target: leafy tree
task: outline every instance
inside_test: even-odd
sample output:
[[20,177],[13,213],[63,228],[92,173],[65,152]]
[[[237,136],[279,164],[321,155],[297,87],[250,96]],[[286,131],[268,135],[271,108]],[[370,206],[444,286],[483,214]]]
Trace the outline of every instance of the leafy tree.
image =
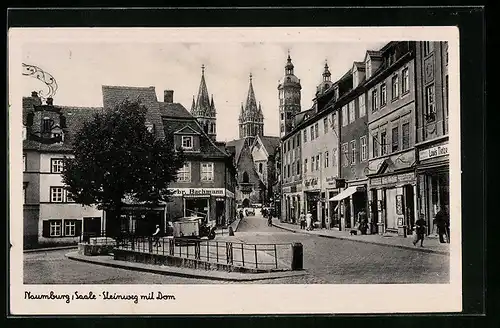
[[73,143],[74,158],[66,158],[65,167],[62,175],[66,188],[75,202],[85,205],[97,205],[98,208],[106,210],[107,221],[110,227],[118,228],[124,196],[134,201],[153,205],[159,202],[168,200],[169,193],[167,189],[170,182],[175,181],[177,170],[184,164],[184,156],[180,148],[175,152],[173,135],[166,133],[165,139],[156,138],[153,133],[146,128],[146,108],[139,103],[126,100],[113,109],[100,113],[95,114],[92,120],[85,122],[83,126],[75,135]]

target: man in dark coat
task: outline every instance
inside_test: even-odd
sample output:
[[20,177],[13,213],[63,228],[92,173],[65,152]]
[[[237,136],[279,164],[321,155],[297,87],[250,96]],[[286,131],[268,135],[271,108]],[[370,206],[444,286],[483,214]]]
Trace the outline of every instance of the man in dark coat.
[[[443,207],[436,213],[435,218],[435,223],[438,229],[438,231],[440,243],[444,243],[449,242],[449,216],[445,207]],[[444,238],[445,234],[446,236],[446,241]]]
[[416,245],[420,240],[420,247],[423,247],[423,242],[425,237],[426,227],[426,222],[423,215],[421,215],[419,219],[415,222],[415,227],[416,237],[413,243],[416,247]]

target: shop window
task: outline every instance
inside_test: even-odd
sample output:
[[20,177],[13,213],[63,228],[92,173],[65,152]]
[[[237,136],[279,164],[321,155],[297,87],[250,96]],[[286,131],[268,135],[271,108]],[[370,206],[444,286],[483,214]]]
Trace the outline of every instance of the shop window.
[[63,171],[63,165],[64,160],[62,159],[51,159],[51,173],[62,173]]
[[399,96],[399,79],[398,75],[394,75],[392,78],[392,100],[394,100],[398,98]]
[[399,149],[399,129],[397,125],[396,127],[392,128],[392,152],[397,152]]
[[201,163],[201,181],[207,182],[208,181],[213,181],[214,179],[214,164],[212,163]]
[[182,148],[185,149],[193,149],[193,137],[191,136],[182,136]]
[[191,163],[189,162],[185,162],[187,163],[184,163],[183,167],[178,170],[177,177],[177,181],[180,182],[190,182],[191,180]]
[[380,100],[381,107],[385,106],[387,102],[387,91],[386,84],[384,83],[381,85]]

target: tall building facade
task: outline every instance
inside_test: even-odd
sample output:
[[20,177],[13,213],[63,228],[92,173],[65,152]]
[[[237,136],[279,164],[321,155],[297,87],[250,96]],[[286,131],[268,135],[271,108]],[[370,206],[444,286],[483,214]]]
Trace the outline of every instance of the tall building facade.
[[285,66],[285,75],[278,85],[279,103],[280,127],[280,137],[283,137],[293,129],[294,116],[301,111],[301,87],[300,80],[294,74],[294,67],[290,55],[288,55],[287,62]]
[[[441,209],[449,210],[450,199],[449,194],[449,156],[448,152],[449,132],[448,119],[449,115],[448,96],[449,92],[448,79],[448,42],[435,42],[423,41],[417,43],[415,51],[416,57],[415,74],[417,87],[416,94],[416,115],[415,119],[416,133],[416,152],[417,158],[416,171],[418,182],[418,199],[419,215],[423,215],[428,221],[429,233],[435,232],[432,221],[436,213]],[[450,227],[453,228],[453,218],[451,218]]]
[[191,115],[196,118],[199,123],[202,127],[204,132],[214,141],[216,140],[216,109],[214,104],[213,95],[210,98],[208,91],[205,79],[205,67],[206,66],[202,65],[202,72],[201,79],[197,96],[193,98],[191,109]]

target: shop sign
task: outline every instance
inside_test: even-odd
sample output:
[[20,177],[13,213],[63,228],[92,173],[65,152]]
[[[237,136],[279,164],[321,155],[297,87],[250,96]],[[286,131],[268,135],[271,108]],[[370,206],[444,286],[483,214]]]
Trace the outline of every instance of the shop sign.
[[403,195],[396,195],[396,214],[399,215],[403,215]]
[[403,174],[386,176],[374,178],[371,179],[370,182],[371,185],[377,185],[392,184],[400,182],[405,182],[412,181],[416,178],[413,172],[409,172],[411,173],[405,173]]
[[448,155],[448,144],[445,144],[437,146],[419,151],[419,158],[420,160],[424,160],[442,156]]
[[172,196],[189,196],[206,195],[221,196],[225,196],[225,189],[223,188],[169,188],[168,190],[172,192]]
[[313,186],[314,186],[318,184],[318,179],[316,178],[311,178],[313,179],[306,180],[305,179],[304,184],[306,187]]

